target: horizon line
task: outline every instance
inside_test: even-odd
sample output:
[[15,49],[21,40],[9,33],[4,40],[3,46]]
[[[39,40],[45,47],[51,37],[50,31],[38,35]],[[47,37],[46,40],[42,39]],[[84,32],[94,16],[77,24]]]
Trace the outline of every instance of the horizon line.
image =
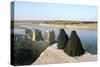
[[83,20],[85,21],[79,20],[10,20],[13,21],[42,21],[40,22],[45,21],[62,21],[60,22],[65,21],[67,21],[72,22],[70,21],[77,22],[98,22],[96,21],[95,21],[91,20],[93,21],[87,20]]

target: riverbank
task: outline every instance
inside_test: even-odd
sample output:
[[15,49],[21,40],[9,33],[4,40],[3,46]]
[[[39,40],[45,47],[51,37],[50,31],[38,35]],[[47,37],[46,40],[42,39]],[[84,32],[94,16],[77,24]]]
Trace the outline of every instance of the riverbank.
[[62,28],[75,29],[86,29],[93,30],[97,30],[97,24],[95,23],[88,23],[82,24],[84,23],[80,24],[74,24],[76,23],[72,24],[40,24],[38,25],[44,26],[50,28]]
[[76,21],[70,22],[72,21],[60,22],[61,21],[57,22],[59,21],[55,22],[51,21],[46,22],[45,20],[45,22],[41,21],[15,21],[14,23],[14,27],[18,27],[20,25],[27,25],[25,24],[29,25],[30,24],[34,26],[39,26],[37,25],[42,26],[44,26],[48,28],[62,28],[75,29],[84,29],[93,30],[97,30],[97,22],[74,22]]
[[71,57],[69,56],[65,53],[63,52],[65,51],[57,49],[57,43],[55,43],[55,44],[49,47],[43,52],[42,53],[40,56],[33,64],[50,64],[59,63],[63,63],[76,62],[82,62],[95,61],[97,60],[97,55],[93,55],[89,53],[86,52],[84,55],[75,57]]

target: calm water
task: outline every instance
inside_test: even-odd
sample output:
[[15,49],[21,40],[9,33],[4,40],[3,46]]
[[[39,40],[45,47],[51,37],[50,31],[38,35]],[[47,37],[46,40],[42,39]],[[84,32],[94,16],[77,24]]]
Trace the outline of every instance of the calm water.
[[[75,29],[77,30],[74,29],[77,33],[81,40],[83,46],[86,45],[92,46],[90,48],[91,50],[92,48],[94,52],[92,53],[95,54],[97,53],[97,31],[93,30],[88,30],[84,29],[86,30],[80,29],[82,30]],[[32,29],[38,29],[42,31],[50,30],[54,30],[54,31],[56,35],[56,39],[59,33],[60,29],[56,28],[49,28],[42,26],[35,26],[28,24],[23,24],[25,25],[20,25],[20,27]],[[15,29],[15,33],[20,34],[24,34],[25,36],[25,29]],[[70,37],[70,35],[73,29],[65,29],[67,35]],[[87,49],[88,49],[88,48],[87,47]]]

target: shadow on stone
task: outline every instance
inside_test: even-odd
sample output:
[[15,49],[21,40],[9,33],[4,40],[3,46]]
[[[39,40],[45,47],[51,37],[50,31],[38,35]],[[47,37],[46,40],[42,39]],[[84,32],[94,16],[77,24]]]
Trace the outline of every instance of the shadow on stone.
[[44,40],[42,36],[42,35],[41,31],[37,29],[36,31],[35,29],[36,35],[35,40],[38,41]]
[[25,29],[25,33],[28,39],[33,39],[33,33],[32,29]]
[[27,38],[32,40],[35,41],[39,41],[44,40],[42,36],[42,34],[40,30],[36,29],[37,30],[30,29],[26,29],[25,31]]
[[55,34],[53,30],[50,32],[49,41],[49,45],[51,45],[55,43],[56,43],[55,36]]

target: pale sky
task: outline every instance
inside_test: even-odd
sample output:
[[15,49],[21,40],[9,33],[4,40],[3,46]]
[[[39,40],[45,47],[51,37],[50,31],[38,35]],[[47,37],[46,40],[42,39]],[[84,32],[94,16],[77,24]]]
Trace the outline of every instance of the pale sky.
[[79,21],[97,21],[97,7],[95,6],[89,6],[75,5],[60,4],[46,3],[31,2],[29,2],[15,1],[14,8],[15,12],[14,10],[14,19],[17,20],[64,20]]

